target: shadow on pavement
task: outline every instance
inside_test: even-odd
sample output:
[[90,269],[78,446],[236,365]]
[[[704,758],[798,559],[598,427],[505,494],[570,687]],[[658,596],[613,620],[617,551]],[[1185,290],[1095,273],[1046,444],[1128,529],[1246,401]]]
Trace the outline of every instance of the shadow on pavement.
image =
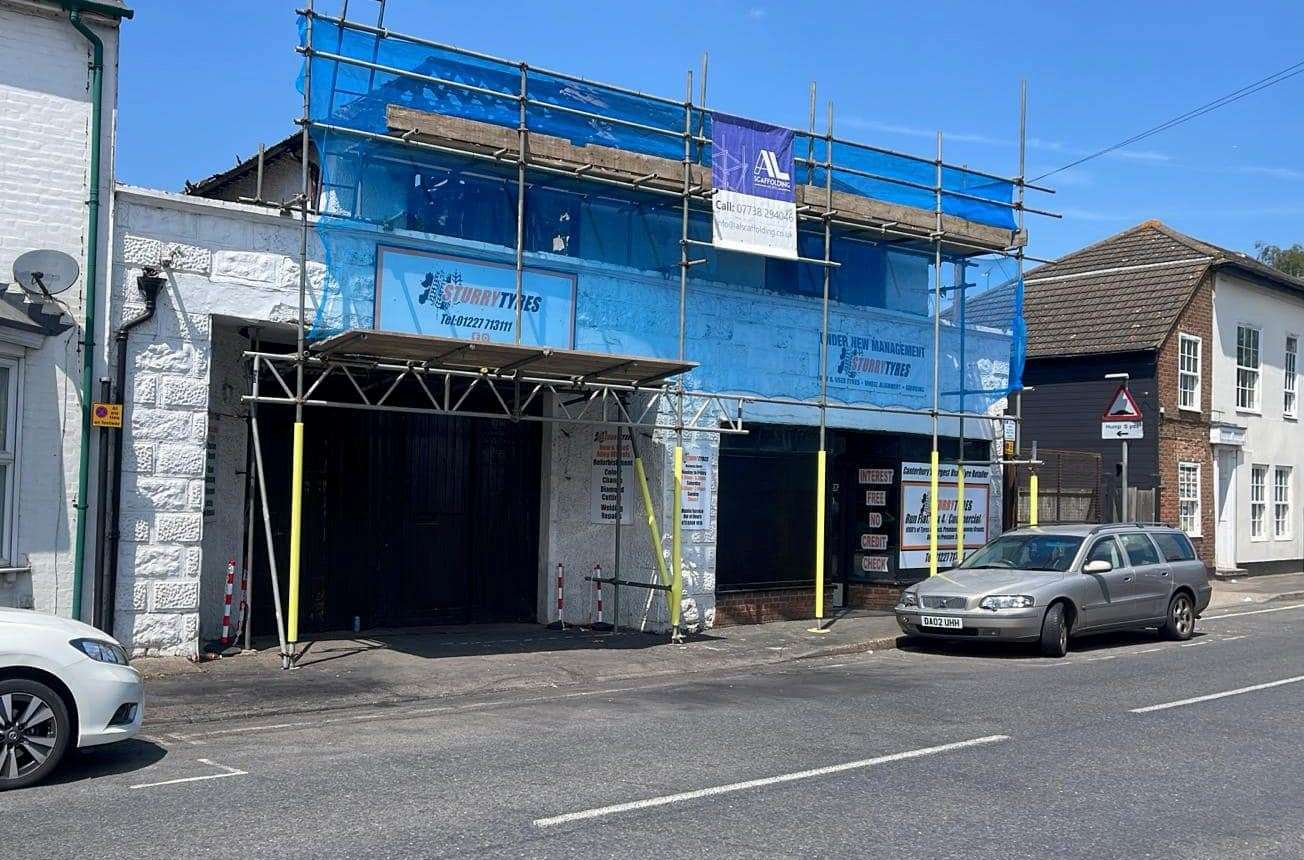
[[162,745],[136,738],[117,743],[77,750],[70,750],[62,764],[42,785],[56,785],[80,782],[86,780],[135,772],[156,764],[169,754]]
[[[1012,660],[1045,659],[1057,659],[1042,657],[1035,644],[929,639],[901,637],[897,641],[898,649],[906,652],[930,654],[944,654],[957,657],[991,658],[998,657]],[[1086,635],[1071,640],[1069,655],[1097,653],[1125,647],[1168,642],[1154,630],[1137,630]],[[1203,631],[1197,630],[1190,641],[1195,641],[1206,635]]]

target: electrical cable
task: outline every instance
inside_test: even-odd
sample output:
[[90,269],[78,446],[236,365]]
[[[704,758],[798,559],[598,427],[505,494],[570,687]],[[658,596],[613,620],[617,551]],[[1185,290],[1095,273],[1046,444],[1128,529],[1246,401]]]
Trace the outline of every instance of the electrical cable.
[[1190,110],[1119,142],[1089,154],[1062,166],[1036,177],[1029,181],[1036,182],[1132,144],[1220,108],[1298,75],[1304,73],[1304,59],[1287,67],[1220,97]]

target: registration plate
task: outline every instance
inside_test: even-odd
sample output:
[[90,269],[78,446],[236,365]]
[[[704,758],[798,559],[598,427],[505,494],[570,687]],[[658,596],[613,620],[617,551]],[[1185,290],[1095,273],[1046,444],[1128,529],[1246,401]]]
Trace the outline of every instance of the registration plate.
[[931,616],[923,615],[920,619],[921,626],[948,629],[963,629],[963,619],[958,617],[942,616]]

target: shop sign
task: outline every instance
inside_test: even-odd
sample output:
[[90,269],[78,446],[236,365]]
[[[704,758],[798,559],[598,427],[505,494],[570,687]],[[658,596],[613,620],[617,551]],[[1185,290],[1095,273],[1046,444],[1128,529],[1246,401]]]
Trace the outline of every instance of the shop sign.
[[[920,568],[929,566],[930,492],[931,466],[927,463],[902,463],[899,568]],[[963,521],[965,554],[987,543],[991,468],[984,465],[966,465],[965,470],[965,491]],[[958,467],[954,464],[939,464],[938,477],[938,567],[948,567],[955,564],[957,533],[961,519],[958,510]]]
[[889,569],[889,557],[878,555],[874,556],[866,555],[860,555],[860,566],[862,571],[868,573],[887,573]]
[[867,515],[867,526],[871,528],[878,528],[882,527],[883,521],[883,517],[881,513],[877,512],[869,512]]
[[879,485],[890,485],[894,482],[895,473],[893,469],[860,468],[858,471],[858,479],[860,484]]
[[797,258],[797,231],[792,130],[713,112],[711,140],[713,244],[719,248],[790,259]]
[[710,516],[712,467],[712,457],[710,449],[705,445],[685,447],[683,455],[681,490],[681,529],[689,531],[705,530],[709,527]]
[[[487,342],[515,343],[516,305],[515,268],[510,266],[403,248],[379,246],[377,252],[375,328],[385,331],[402,332]],[[572,344],[575,304],[575,277],[561,273],[527,268],[523,274],[521,308],[522,332],[520,342],[526,345],[571,348]]]
[[866,533],[861,535],[860,544],[862,550],[885,550],[887,547],[887,540],[888,536],[885,534],[870,534]]
[[865,505],[872,507],[882,507],[887,505],[886,491],[882,490],[867,490],[865,497]]
[[[635,479],[632,468],[632,451],[629,439],[622,432],[620,466],[618,472],[616,449],[616,431],[594,431],[591,479],[591,503],[590,522],[597,524],[603,523],[614,524],[619,514],[621,525],[629,525],[633,522],[634,486]],[[620,491],[617,495],[618,484]]]

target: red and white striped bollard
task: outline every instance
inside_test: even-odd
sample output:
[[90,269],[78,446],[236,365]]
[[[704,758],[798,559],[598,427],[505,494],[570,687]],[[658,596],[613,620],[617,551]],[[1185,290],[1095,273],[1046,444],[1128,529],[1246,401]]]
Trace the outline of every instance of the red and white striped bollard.
[[236,561],[232,558],[228,563],[225,587],[221,643],[224,648],[230,644],[231,613],[235,576]]

